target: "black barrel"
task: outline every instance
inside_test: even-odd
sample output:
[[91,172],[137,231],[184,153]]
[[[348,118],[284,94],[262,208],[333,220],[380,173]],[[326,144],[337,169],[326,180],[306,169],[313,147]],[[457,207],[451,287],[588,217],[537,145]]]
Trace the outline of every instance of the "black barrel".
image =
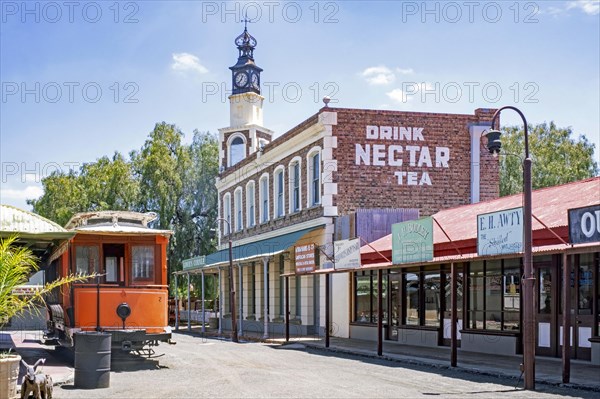
[[75,369],[74,384],[76,388],[88,389],[105,388],[109,387],[110,383],[111,341],[111,334],[100,332],[75,332],[75,354],[74,361]]

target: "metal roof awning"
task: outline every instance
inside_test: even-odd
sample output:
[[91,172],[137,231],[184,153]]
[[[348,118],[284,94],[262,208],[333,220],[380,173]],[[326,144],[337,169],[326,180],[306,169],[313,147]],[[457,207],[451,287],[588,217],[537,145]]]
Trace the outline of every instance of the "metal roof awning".
[[[233,262],[240,263],[267,256],[273,256],[282,253],[294,244],[306,234],[323,226],[316,226],[286,234],[242,245],[232,247]],[[184,260],[184,270],[175,273],[180,274],[193,273],[229,264],[229,248],[224,249],[208,255]],[[187,263],[190,267],[185,267]]]

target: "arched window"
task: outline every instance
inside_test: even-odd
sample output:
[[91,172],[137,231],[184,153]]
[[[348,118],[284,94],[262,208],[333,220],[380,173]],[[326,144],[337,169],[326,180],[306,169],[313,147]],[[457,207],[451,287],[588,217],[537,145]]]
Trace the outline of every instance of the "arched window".
[[321,167],[320,148],[317,148],[309,153],[307,158],[308,178],[307,184],[308,188],[308,206],[313,206],[317,205],[321,203]]
[[229,223],[223,223],[223,236],[228,235],[229,231],[229,227],[231,224],[231,195],[230,193],[226,193],[223,197],[223,218]]
[[256,202],[255,194],[255,185],[254,181],[249,181],[246,187],[246,224],[248,228],[254,227],[255,223],[255,200]]
[[242,194],[242,187],[237,187],[234,193],[234,198],[235,220],[235,231],[240,231],[243,229],[243,225]]
[[273,186],[274,194],[273,199],[274,197],[275,211],[274,209],[275,218],[283,217],[285,214],[285,207],[284,184],[284,166],[280,166],[275,169],[274,175],[274,181]]
[[290,163],[288,170],[289,182],[289,209],[290,213],[297,212],[301,210],[301,157],[295,157]]
[[245,158],[246,154],[246,145],[244,136],[240,133],[236,133],[230,137],[228,141],[228,165],[229,167],[233,166]]
[[269,182],[268,175],[263,175],[260,180],[259,186],[260,220],[261,223],[266,223],[269,219]]

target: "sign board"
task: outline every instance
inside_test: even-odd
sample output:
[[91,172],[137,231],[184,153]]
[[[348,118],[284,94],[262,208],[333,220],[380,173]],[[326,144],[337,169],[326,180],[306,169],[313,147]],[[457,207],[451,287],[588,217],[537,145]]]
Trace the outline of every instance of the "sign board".
[[350,269],[359,268],[361,264],[360,251],[360,238],[334,241],[334,249],[335,269]]
[[519,207],[485,214],[477,215],[477,252],[479,256],[488,255],[495,255],[519,253],[523,251],[523,208]]
[[43,288],[43,286],[39,285],[23,285],[15,287],[12,291],[13,296],[14,295],[25,296],[31,296],[35,294]]
[[571,209],[568,212],[569,225],[569,239],[570,243],[575,244],[595,242],[600,242],[600,204],[583,208]]
[[392,225],[392,260],[394,264],[412,263],[423,261],[428,261],[433,259],[433,221],[431,217],[426,217],[416,220],[408,221]]
[[205,256],[200,256],[192,258],[183,260],[182,265],[183,263],[183,270],[184,270],[203,267],[206,263],[205,260]]
[[311,272],[315,270],[315,244],[311,243],[312,244],[300,245],[295,247],[295,261],[296,273],[306,273]]

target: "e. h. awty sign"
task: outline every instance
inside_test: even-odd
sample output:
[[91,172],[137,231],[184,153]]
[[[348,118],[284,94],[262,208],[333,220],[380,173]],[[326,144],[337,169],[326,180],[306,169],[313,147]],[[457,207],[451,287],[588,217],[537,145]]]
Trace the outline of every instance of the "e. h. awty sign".
[[477,252],[479,256],[488,255],[494,255],[518,253],[523,251],[523,208],[519,207],[490,213],[482,214],[477,216]]

